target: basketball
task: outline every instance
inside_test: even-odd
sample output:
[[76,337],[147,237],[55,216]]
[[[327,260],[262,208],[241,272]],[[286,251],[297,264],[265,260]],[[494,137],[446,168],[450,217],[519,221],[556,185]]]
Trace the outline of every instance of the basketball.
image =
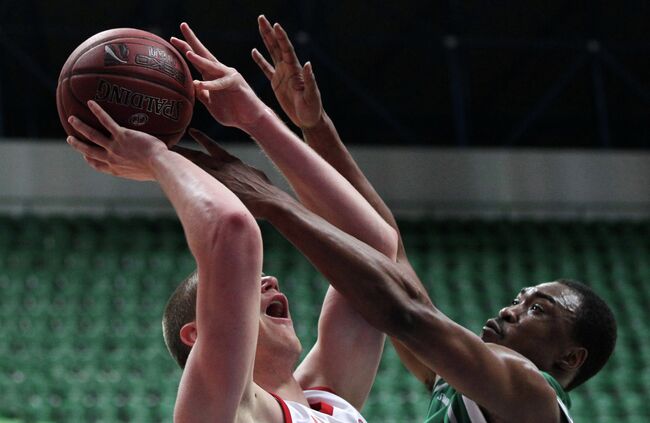
[[74,50],[65,63],[60,73],[56,94],[57,107],[60,120],[66,132],[81,139],[85,139],[72,128],[67,121],[69,115],[74,115],[93,127],[103,130],[102,126],[87,107],[87,100],[94,99],[121,126],[146,132],[159,138],[169,145],[173,145],[181,138],[190,122],[194,104],[194,91],[191,74],[184,59],[171,44],[154,34],[137,29],[119,28],[101,32],[86,40]]

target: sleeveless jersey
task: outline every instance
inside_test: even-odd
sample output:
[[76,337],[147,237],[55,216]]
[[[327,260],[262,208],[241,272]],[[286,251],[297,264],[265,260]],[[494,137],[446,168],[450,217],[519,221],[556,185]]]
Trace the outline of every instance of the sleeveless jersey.
[[282,408],[284,419],[284,423],[367,423],[361,414],[350,404],[342,398],[323,388],[314,388],[303,391],[310,407],[291,401],[285,401],[274,395]]
[[[459,393],[442,379],[437,377],[433,388],[432,397],[425,423],[486,423],[486,419],[479,406],[475,402]],[[556,392],[558,404],[561,410],[562,423],[573,423],[568,411],[571,404],[570,398],[557,381],[550,375],[544,372],[540,372]]]

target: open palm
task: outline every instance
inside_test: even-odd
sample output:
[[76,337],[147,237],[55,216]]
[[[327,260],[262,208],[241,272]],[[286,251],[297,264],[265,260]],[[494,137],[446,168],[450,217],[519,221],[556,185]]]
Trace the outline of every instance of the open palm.
[[304,129],[313,127],[320,119],[323,113],[321,100],[319,91],[315,81],[310,62],[303,67],[296,56],[295,51],[286,33],[278,23],[272,26],[264,16],[260,16],[258,20],[260,33],[271,58],[273,65],[268,62],[258,50],[254,49],[251,56],[271,82],[272,88],[282,108],[294,124]]
[[208,109],[212,116],[223,125],[237,127],[242,129],[256,122],[264,112],[266,107],[256,95],[248,84],[237,70],[218,61],[202,44],[187,24],[183,23],[180,28],[185,40],[172,37],[171,41],[174,46],[186,54],[187,59],[200,71],[204,81],[195,81],[194,84],[197,97]]

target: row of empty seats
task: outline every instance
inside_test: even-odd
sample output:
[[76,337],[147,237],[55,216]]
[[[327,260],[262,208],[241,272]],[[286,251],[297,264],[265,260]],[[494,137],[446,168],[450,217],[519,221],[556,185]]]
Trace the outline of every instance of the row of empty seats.
[[[170,422],[180,372],[163,345],[160,322],[162,309],[173,289],[195,266],[187,250],[180,225],[172,217],[72,217],[0,216],[0,397],[0,415],[19,422]],[[578,422],[650,422],[650,324],[650,222],[574,222],[423,220],[399,222],[409,256],[436,305],[448,316],[478,333],[486,320],[511,301],[521,287],[559,278],[585,280],[610,302],[619,322],[619,341],[613,358],[601,374],[572,394],[574,419]],[[306,260],[272,228],[264,224],[265,272],[277,276],[290,301],[292,316],[306,352],[315,343],[318,314],[327,285]],[[369,422],[401,423],[423,421],[430,395],[402,366],[394,350],[388,344],[375,385],[363,413]]]

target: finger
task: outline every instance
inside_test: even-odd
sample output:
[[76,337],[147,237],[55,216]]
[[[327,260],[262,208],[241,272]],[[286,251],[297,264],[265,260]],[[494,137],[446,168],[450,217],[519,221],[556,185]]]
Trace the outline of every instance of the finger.
[[194,81],[195,90],[217,91],[226,89],[236,84],[237,80],[237,74],[232,74],[216,79],[208,81]]
[[68,136],[66,141],[70,146],[83,155],[88,157],[92,157],[98,159],[105,160],[107,155],[106,150],[94,144],[90,144],[82,141],[72,136]]
[[257,49],[253,49],[251,53],[252,57],[255,62],[265,75],[269,81],[272,80],[275,70],[273,66],[269,63]]
[[171,150],[181,155],[195,163],[199,163],[208,156],[200,151],[179,146],[176,145],[171,148]]
[[190,128],[188,132],[192,137],[208,151],[213,158],[226,162],[230,162],[237,159],[237,158],[229,153],[203,132],[194,128]]
[[258,24],[261,28],[263,26],[271,28],[269,27],[271,27],[270,23],[264,14],[262,14],[258,16]]
[[277,65],[278,62],[282,60],[282,53],[276,39],[276,36],[271,25],[267,19],[262,15],[258,19],[259,31],[266,48],[269,53],[274,64]]
[[202,43],[192,30],[187,23],[183,22],[180,27],[182,33],[186,41],[191,47],[193,51],[207,59],[217,61],[217,60],[212,54]]
[[170,40],[171,44],[179,50],[182,54],[186,54],[189,51],[193,51],[191,46],[185,41],[181,39],[175,37],[171,37]]
[[97,171],[102,172],[100,173],[114,174],[111,170],[109,165],[105,162],[92,158],[93,157],[84,156],[84,160],[88,163],[90,167]]
[[306,103],[311,104],[321,101],[320,97],[320,93],[317,85],[315,79],[311,62],[307,62],[303,69],[303,73],[305,89],[304,95]]
[[210,104],[210,95],[209,91],[204,89],[198,88],[196,84],[194,85],[195,91],[195,97],[202,103],[206,106]]
[[106,136],[98,130],[88,125],[75,116],[70,116],[68,119],[68,123],[80,134],[88,140],[93,143],[101,146],[106,147],[110,142]]
[[299,66],[299,61],[296,55],[295,50],[286,32],[280,24],[276,23],[273,27],[274,32],[280,49],[283,61],[290,64],[294,64]]
[[87,104],[91,111],[103,126],[113,135],[117,134],[121,128],[99,104],[92,100],[88,100]]
[[210,60],[203,57],[197,54],[193,51],[187,51],[186,54],[187,59],[197,68],[202,75],[206,75],[219,76],[225,75],[228,71],[228,67],[219,62]]

